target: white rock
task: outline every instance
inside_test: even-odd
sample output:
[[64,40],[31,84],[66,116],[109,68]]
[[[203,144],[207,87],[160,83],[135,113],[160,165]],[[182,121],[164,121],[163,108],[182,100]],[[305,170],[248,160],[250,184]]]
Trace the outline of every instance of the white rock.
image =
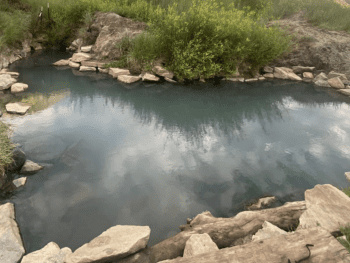
[[28,105],[20,102],[15,102],[17,103],[9,103],[5,105],[7,113],[15,113],[24,114],[28,111],[31,106]]
[[22,167],[20,173],[31,173],[36,172],[43,169],[44,167],[40,165],[29,160],[26,160],[25,164]]
[[17,72],[12,72],[6,71],[8,72],[3,72],[1,73],[0,71],[0,75],[6,74],[11,76],[11,77],[15,78],[19,77],[19,73]]
[[109,73],[109,69],[102,68],[98,67],[98,70],[99,72],[108,74]]
[[96,68],[95,67],[81,66],[80,65],[79,71],[89,71],[96,72]]
[[287,232],[274,225],[267,221],[264,221],[263,225],[262,226],[263,228],[258,230],[256,234],[252,236],[252,241],[256,241],[265,239],[269,238],[283,234],[286,235],[287,233]]
[[1,75],[0,76],[0,90],[2,90],[10,88],[13,84],[17,82],[18,81],[14,78],[12,78],[10,74],[3,74]]
[[302,213],[299,219],[300,224],[297,229],[313,227],[317,226],[318,222],[322,228],[326,229],[329,233],[333,233],[339,229],[339,225],[342,226],[348,225],[350,216],[350,199],[344,192],[333,186],[329,184],[325,184],[323,185],[316,185],[313,189],[309,189],[305,191],[306,212]]
[[140,250],[145,248],[148,242],[150,234],[150,228],[146,226],[117,225],[108,229],[100,235],[76,250],[66,258],[66,263],[100,262],[115,261],[135,253]]
[[258,78],[253,78],[249,79],[246,79],[245,82],[254,82],[258,80]]
[[308,78],[313,79],[314,77],[312,73],[310,72],[304,72],[303,75],[304,78]]
[[116,78],[120,75],[130,75],[130,71],[125,69],[115,68],[109,68],[109,74],[112,75],[113,78]]
[[83,52],[87,53],[91,51],[92,47],[92,45],[88,46],[81,47],[81,52]]
[[16,83],[12,85],[11,88],[11,93],[15,93],[22,92],[29,87],[28,86],[28,85],[24,83]]
[[20,179],[13,180],[13,184],[17,187],[15,188],[19,188],[25,185],[27,180],[27,177],[21,177],[23,178],[18,178]]
[[344,89],[345,87],[341,79],[339,78],[341,77],[336,77],[332,78],[327,80],[329,81],[327,81],[329,85],[333,88],[340,89]]
[[139,81],[141,78],[141,76],[135,76],[123,75],[119,75],[118,78],[119,81],[126,83],[133,83]]
[[151,74],[147,73],[142,77],[142,81],[159,81],[159,77],[157,77]]
[[196,255],[215,251],[219,250],[219,249],[216,244],[212,241],[211,237],[206,233],[202,234],[194,234],[186,241],[186,245],[184,251],[183,257],[190,257]]
[[80,64],[78,63],[72,62],[74,61],[69,61],[69,66],[73,68],[79,68],[80,66]]
[[35,251],[24,256],[21,262],[22,263],[64,263],[65,258],[72,253],[71,249],[70,248],[66,248],[60,249],[58,245],[54,242],[49,242],[45,247],[40,250]]
[[79,52],[81,53],[74,53],[71,59],[72,62],[77,62],[75,63],[81,62],[87,60],[91,60],[91,56],[88,54],[83,53]]
[[15,220],[15,212],[13,203],[7,203],[0,206],[0,255],[1,263],[9,263],[20,262],[20,260],[25,253],[25,249],[24,249],[18,226]]
[[69,64],[69,60],[62,59],[54,63],[53,64],[53,65],[58,66],[68,66]]

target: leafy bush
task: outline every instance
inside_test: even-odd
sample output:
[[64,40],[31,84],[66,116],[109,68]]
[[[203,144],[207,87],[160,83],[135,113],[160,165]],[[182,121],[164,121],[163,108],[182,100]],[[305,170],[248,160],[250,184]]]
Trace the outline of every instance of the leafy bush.
[[30,16],[22,11],[18,10],[16,10],[12,13],[4,12],[0,11],[0,31],[2,34],[0,40],[0,48],[5,46],[6,45],[10,46],[19,41],[23,39],[24,32],[28,32]]

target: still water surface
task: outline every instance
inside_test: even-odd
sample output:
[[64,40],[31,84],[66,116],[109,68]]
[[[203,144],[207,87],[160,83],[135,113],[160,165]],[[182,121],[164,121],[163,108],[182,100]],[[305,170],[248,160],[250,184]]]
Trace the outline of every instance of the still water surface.
[[114,225],[147,225],[151,227],[150,246],[179,232],[179,225],[185,224],[186,220],[208,209],[215,217],[231,217],[243,210],[247,201],[267,195],[276,196],[277,200],[273,207],[282,205],[286,202],[304,200],[304,191],[318,184],[331,184],[338,187],[349,186],[343,173],[350,170],[350,145],[349,140],[350,120],[349,98],[331,89],[319,87],[312,84],[279,80],[251,83],[235,83],[223,81],[218,85],[206,83],[190,86],[183,86],[170,83],[154,84],[137,83],[123,84],[107,75],[99,73],[82,73],[70,68],[56,68],[50,64],[72,54],[51,52],[34,53],[31,57],[11,64],[11,69],[20,73],[18,81],[29,84],[27,92],[45,95],[60,94],[54,104],[40,111],[6,121],[14,126],[13,142],[20,144],[28,159],[38,163],[48,164],[44,170],[28,177],[26,185],[9,200],[15,204],[16,215],[27,253],[43,248],[47,243],[54,241],[61,247],[70,247],[73,251]]

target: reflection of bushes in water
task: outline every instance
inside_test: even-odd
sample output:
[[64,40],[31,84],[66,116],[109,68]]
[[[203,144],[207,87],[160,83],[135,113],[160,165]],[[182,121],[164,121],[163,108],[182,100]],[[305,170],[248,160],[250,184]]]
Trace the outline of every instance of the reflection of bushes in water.
[[30,113],[42,110],[47,108],[63,99],[68,93],[69,92],[63,92],[61,93],[55,93],[45,94],[39,93],[29,94],[25,96],[22,97],[21,102],[30,104],[32,105],[28,112]]
[[4,101],[0,102],[1,110],[6,113],[6,109],[5,105],[9,103],[20,102],[28,104],[32,105],[31,106],[27,113],[31,113],[39,111],[45,109],[54,104],[58,102],[62,99],[67,95],[69,94],[69,91],[65,91],[63,92],[58,92],[45,94],[37,92],[38,93],[27,93],[17,94],[14,96],[9,100]]

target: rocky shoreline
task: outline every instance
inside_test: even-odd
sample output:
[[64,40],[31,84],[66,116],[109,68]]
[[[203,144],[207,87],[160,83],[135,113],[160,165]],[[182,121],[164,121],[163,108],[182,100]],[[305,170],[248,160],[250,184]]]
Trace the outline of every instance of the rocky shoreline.
[[[65,263],[90,262],[122,263],[140,262],[144,263],[165,262],[180,263],[199,262],[203,263],[228,262],[294,262],[306,258],[309,252],[309,262],[349,262],[350,254],[339,242],[336,238],[341,236],[340,227],[350,224],[350,200],[347,195],[332,185],[317,185],[312,189],[305,191],[305,201],[289,202],[280,207],[265,209],[274,201],[274,197],[262,198],[248,209],[230,218],[215,218],[207,211],[187,220],[187,224],[180,226],[181,232],[149,248],[147,244],[151,231],[148,226],[125,226],[117,225],[108,229],[100,235],[73,252],[70,248],[60,248],[56,243],[50,242],[42,249],[25,255],[25,251],[18,226],[15,220],[15,206],[9,202],[0,206],[1,232],[6,234],[0,236],[1,243],[0,254],[0,258],[12,263],[47,262]],[[289,54],[261,68],[250,77],[246,77],[247,73],[240,74],[239,69],[244,73],[244,68],[239,68],[236,75],[228,78],[217,76],[220,80],[235,81],[245,83],[277,79],[287,79],[295,81],[312,82],[318,86],[335,89],[345,95],[350,96],[350,61],[346,58],[350,50],[347,46],[340,49],[346,41],[350,41],[349,33],[327,32],[323,30],[323,41],[299,42],[300,46]],[[147,82],[160,82],[165,81],[182,84],[173,73],[165,69],[166,61],[159,60],[155,62],[151,71],[138,74],[127,69],[115,68],[103,68],[106,61],[101,57],[106,57],[112,60],[120,56],[113,45],[128,32],[119,30],[115,20],[126,21],[125,26],[134,36],[142,32],[141,22],[137,22],[123,18],[113,13],[97,13],[89,37],[84,40],[74,40],[69,50],[79,51],[69,59],[55,62],[54,66],[72,68],[74,72],[93,71],[107,74],[127,85],[141,80]],[[14,181],[11,173],[16,172],[28,176],[44,168],[45,165],[36,164],[26,159],[25,154],[18,147],[13,150],[15,160],[7,169],[6,177],[1,180],[0,189],[11,192],[25,185],[27,176]],[[0,91],[10,89],[11,93],[21,92],[29,87],[17,82],[18,73],[5,70],[0,71]],[[8,56],[0,55],[0,69],[23,57],[31,50],[38,50],[42,48],[38,41],[31,40],[22,42],[23,49]],[[302,12],[280,21],[292,26],[292,30],[301,28],[310,35],[321,34],[318,30],[310,26],[302,19]],[[6,104],[7,113],[25,114],[31,105],[16,104]],[[294,227],[300,223],[295,232],[285,232],[289,227]],[[344,174],[350,182],[350,172]],[[198,79],[203,82],[211,80]]]

